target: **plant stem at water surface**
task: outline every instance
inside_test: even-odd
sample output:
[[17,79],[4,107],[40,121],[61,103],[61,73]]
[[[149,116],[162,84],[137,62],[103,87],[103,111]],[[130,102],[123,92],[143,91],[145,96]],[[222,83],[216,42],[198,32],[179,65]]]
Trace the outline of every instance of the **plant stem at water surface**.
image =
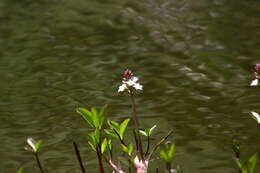
[[37,152],[36,151],[35,156],[36,160],[41,173],[44,173],[43,168],[42,166]]

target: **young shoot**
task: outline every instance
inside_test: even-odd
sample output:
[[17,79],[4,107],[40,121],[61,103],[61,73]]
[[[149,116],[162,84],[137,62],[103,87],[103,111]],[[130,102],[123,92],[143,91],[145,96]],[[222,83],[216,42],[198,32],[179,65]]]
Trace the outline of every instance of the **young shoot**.
[[37,162],[39,168],[41,172],[42,173],[44,173],[44,171],[41,163],[39,157],[38,152],[41,146],[42,142],[41,140],[37,141],[36,142],[33,138],[29,137],[28,139],[27,137],[27,143],[29,145],[25,147],[26,150],[33,153],[35,156],[35,158]]
[[169,173],[171,173],[172,167],[171,169],[171,164],[174,158],[175,146],[175,144],[167,143],[163,144],[160,147],[160,155],[162,159],[166,162],[166,168]]
[[251,156],[248,161],[244,162],[243,162],[239,159],[235,159],[235,161],[241,173],[254,173],[256,165],[257,159],[257,154],[255,154]]

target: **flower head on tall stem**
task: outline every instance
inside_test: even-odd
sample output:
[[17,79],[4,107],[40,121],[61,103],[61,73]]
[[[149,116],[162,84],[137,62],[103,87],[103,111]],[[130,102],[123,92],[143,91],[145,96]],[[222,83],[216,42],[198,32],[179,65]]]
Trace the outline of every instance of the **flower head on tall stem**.
[[260,64],[256,64],[255,67],[255,72],[253,73],[255,78],[251,83],[250,86],[257,86],[259,82],[260,78]]
[[123,76],[122,85],[119,86],[118,92],[123,92],[127,91],[127,92],[132,94],[135,91],[139,90],[143,90],[143,86],[138,83],[137,80],[138,82],[138,77],[134,76],[133,72],[131,70],[127,69],[123,72]]

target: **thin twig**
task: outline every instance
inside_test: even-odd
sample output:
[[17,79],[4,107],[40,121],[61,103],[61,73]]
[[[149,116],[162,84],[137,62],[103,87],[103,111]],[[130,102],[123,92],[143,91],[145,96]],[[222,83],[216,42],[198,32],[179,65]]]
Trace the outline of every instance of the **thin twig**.
[[37,163],[41,173],[44,173],[44,171],[39,158],[38,153],[39,152],[35,152],[35,155]]
[[172,134],[173,130],[172,130],[170,131],[169,131],[167,135],[158,142],[153,148],[147,159],[149,161],[151,157],[154,152],[160,145],[162,143]]
[[82,160],[80,154],[78,147],[76,143],[77,142],[73,142],[73,146],[74,146],[75,153],[79,162],[82,173],[86,173]]

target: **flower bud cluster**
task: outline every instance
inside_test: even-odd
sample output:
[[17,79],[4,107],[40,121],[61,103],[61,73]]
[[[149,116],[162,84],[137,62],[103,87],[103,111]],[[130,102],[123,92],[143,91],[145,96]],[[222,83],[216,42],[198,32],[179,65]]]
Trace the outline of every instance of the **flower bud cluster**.
[[256,71],[254,73],[255,79],[251,82],[250,86],[257,86],[259,82],[260,78],[260,74],[259,76],[260,72],[260,64],[256,64],[255,69]]
[[254,75],[256,79],[260,79],[259,73],[260,71],[260,64],[256,64],[255,68],[256,72],[255,70]]

